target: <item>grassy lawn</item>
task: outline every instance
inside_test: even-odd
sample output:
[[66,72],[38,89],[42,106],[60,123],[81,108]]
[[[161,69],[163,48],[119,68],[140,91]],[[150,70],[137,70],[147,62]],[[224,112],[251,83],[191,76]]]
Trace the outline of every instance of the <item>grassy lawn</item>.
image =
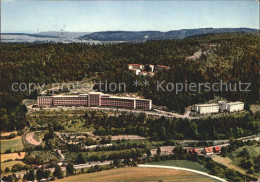
[[108,170],[104,170],[104,171],[86,174],[77,175],[69,177],[66,177],[62,179],[61,179],[57,181],[63,182],[68,181],[68,182],[73,181],[89,181],[93,182],[100,181],[154,181],[159,182],[157,181],[185,182],[185,181],[210,182],[217,181],[208,177],[193,173],[185,171],[182,171],[170,169],[146,168],[130,167],[132,168],[123,168]]
[[[108,151],[98,151],[84,152],[80,152],[81,153],[82,153],[84,157],[99,156],[106,155],[104,156],[109,156],[111,154],[116,153],[131,152],[131,149],[122,149],[124,150]],[[78,156],[79,152],[78,152],[69,152],[65,154],[65,158],[69,161],[73,161],[76,160],[77,156]]]
[[[245,147],[246,148],[248,149],[248,153],[249,153],[248,159],[250,159],[254,161],[260,154],[260,144],[254,144],[256,145],[244,146],[239,148],[232,152],[232,154],[228,156],[232,161],[232,165],[233,164],[237,166],[240,166],[240,169],[242,163],[245,158],[243,155],[241,157],[241,153]],[[255,175],[259,177],[260,175],[259,173],[255,173]],[[246,171],[248,171],[248,169],[243,169]]]
[[238,164],[239,162],[243,157],[240,156],[241,151],[245,148],[247,148],[248,149],[250,158],[255,158],[259,156],[260,154],[260,144],[256,144],[256,145],[249,146],[245,146],[241,147],[236,150],[232,152],[232,159],[235,161],[233,162]]
[[160,165],[169,166],[180,167],[192,169],[208,173],[211,172],[202,165],[196,162],[194,162],[186,160],[165,160],[167,161],[154,162],[148,163],[151,165]]
[[25,165],[26,165],[24,162],[20,161],[8,161],[10,162],[5,162],[1,163],[1,168],[4,173],[5,168],[8,167],[10,168],[11,171],[12,166],[15,164],[20,164],[24,166]]
[[24,149],[23,142],[22,144],[22,139],[9,139],[11,140],[7,140],[1,141],[1,153],[4,153],[7,149],[11,149],[11,150],[13,153],[16,149],[16,151],[20,151]]
[[39,142],[43,139],[44,135],[44,131],[36,131],[35,133],[34,131],[34,135],[33,138],[37,141]]
[[43,159],[43,160],[45,163],[50,161],[52,158],[56,158],[59,159],[59,156],[55,153],[57,152],[47,151],[32,151],[31,155],[33,156],[37,156],[42,159]]

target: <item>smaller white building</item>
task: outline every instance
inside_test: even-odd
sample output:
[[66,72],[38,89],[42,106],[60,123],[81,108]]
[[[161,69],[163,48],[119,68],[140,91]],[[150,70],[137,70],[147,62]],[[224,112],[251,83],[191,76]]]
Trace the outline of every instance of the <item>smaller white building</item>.
[[197,104],[195,105],[194,106],[194,110],[200,114],[204,114],[217,113],[219,112],[219,105],[217,104]]
[[238,102],[219,102],[220,110],[222,112],[228,111],[229,112],[233,112],[240,111],[244,110],[244,103],[242,102],[236,101]]
[[138,64],[128,64],[128,69],[131,70],[136,70],[136,69],[140,70],[144,70],[144,65]]
[[226,107],[228,112],[235,112],[244,110],[244,103],[242,102],[231,102],[226,104],[227,106]]

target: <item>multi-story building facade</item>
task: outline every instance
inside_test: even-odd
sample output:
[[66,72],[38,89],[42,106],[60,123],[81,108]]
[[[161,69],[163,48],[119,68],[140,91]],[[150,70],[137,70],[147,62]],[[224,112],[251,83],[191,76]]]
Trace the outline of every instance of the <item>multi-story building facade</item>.
[[132,109],[136,109],[151,110],[152,108],[152,100],[126,97],[121,97],[111,96],[107,94],[103,94],[102,92],[90,92],[89,94],[71,95],[48,96],[39,96],[37,99],[38,105],[39,107],[44,106],[79,106],[100,107],[116,107]]
[[194,110],[199,113],[202,114],[218,113],[219,111],[219,105],[217,104],[201,104],[197,105],[198,104],[194,105]]

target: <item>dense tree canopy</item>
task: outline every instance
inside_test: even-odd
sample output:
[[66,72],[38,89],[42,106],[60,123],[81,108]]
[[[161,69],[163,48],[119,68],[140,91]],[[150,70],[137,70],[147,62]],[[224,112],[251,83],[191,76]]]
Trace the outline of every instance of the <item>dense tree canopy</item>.
[[[249,104],[257,102],[259,95],[259,72],[258,74],[260,55],[258,34],[233,33],[204,35],[178,40],[149,41],[142,43],[131,43],[113,44],[93,45],[73,43],[71,44],[0,44],[0,118],[2,126],[0,130],[10,130],[22,128],[26,125],[25,111],[20,105],[23,98],[36,98],[37,93],[20,92],[12,91],[12,83],[28,83],[33,82],[41,85],[44,84],[62,82],[73,80],[80,80],[87,76],[95,79],[95,81],[122,82],[127,83],[127,92],[138,92],[145,97],[152,99],[154,104],[166,106],[172,110],[183,113],[186,106],[212,99],[216,95],[224,97],[230,100],[240,100]],[[180,92],[182,93],[156,91],[156,80],[164,80],[167,82],[185,82],[185,81],[198,83],[207,82],[211,83],[221,81],[234,83],[239,81],[251,83],[251,92]],[[135,76],[127,70],[127,63],[156,64],[171,66],[169,70],[161,72],[150,78],[146,77],[150,84],[149,87],[143,87],[137,88],[133,86],[133,81],[137,79],[141,81],[145,78]],[[196,60],[186,58],[192,55],[199,50],[207,52]]]

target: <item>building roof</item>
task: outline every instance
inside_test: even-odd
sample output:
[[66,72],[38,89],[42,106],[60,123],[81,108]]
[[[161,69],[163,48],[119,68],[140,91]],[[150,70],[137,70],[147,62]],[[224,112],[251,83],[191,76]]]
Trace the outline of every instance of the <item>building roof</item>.
[[196,148],[195,148],[192,150],[196,153],[198,153],[200,151]]
[[133,68],[129,70],[133,71],[140,70],[142,69]]
[[168,66],[162,65],[158,65],[155,67],[166,67]]
[[203,107],[217,106],[219,105],[214,103],[212,104],[196,104],[196,106]]
[[203,149],[206,151],[204,152],[209,153],[213,152],[213,151],[212,147],[207,147]]
[[188,151],[192,153],[198,153],[200,151],[196,148],[190,148]]
[[228,105],[234,105],[245,104],[242,102],[236,101],[238,102],[230,102],[226,104]]
[[54,95],[56,96],[51,96],[56,98],[63,97],[79,97],[79,95]]
[[141,64],[127,64],[130,65],[137,66],[141,66]]
[[215,145],[214,150],[217,152],[221,151],[221,147],[217,146],[216,147]]
[[92,91],[92,92],[87,93],[89,94],[105,94],[103,92],[99,92]]
[[148,101],[152,101],[148,99],[141,99],[135,98],[131,97],[133,98],[129,97],[124,97],[114,96],[110,96],[110,98],[115,99],[122,99],[135,100],[139,100]]

